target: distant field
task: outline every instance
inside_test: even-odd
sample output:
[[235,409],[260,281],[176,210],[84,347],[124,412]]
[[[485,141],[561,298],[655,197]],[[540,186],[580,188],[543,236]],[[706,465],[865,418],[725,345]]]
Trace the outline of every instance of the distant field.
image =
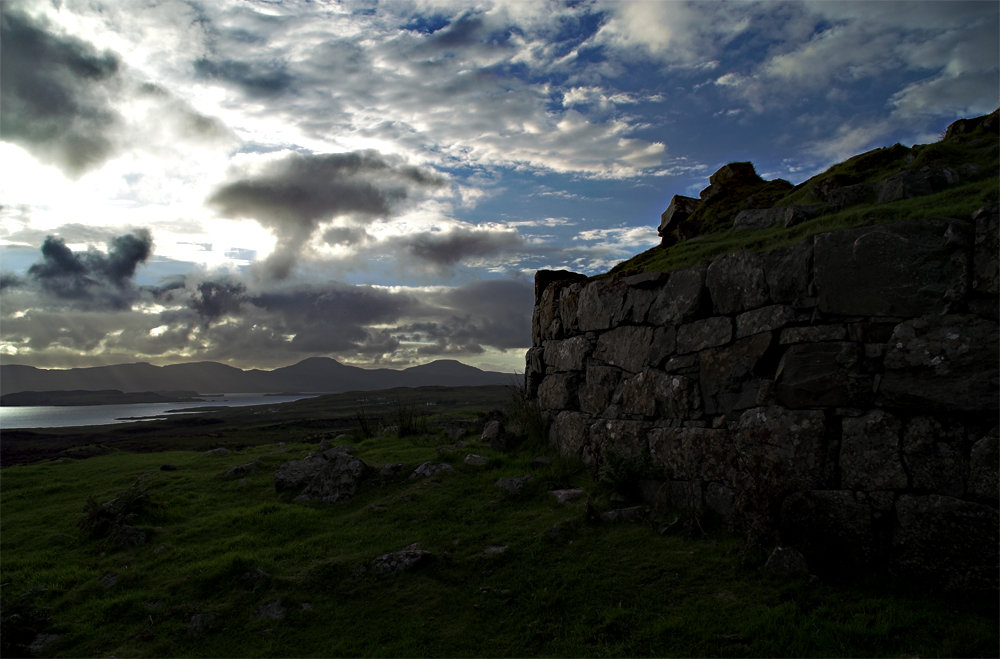
[[[272,485],[278,466],[316,449],[316,441],[346,429],[356,404],[392,423],[393,393],[333,396],[297,403],[279,412],[212,414],[200,426],[132,424],[76,451],[90,451],[91,459],[20,464],[2,469],[0,532],[4,656],[14,656],[39,633],[50,635],[40,656],[188,657],[397,656],[995,656],[998,642],[996,597],[935,596],[887,577],[854,575],[855,580],[768,577],[759,570],[767,553],[748,548],[707,519],[682,519],[666,511],[650,511],[646,522],[618,524],[592,522],[595,512],[638,503],[608,480],[593,480],[580,463],[559,459],[544,465],[533,460],[552,451],[536,440],[511,453],[499,453],[480,443],[474,428],[457,448],[434,422],[473,418],[504,401],[505,388],[399,391],[413,411],[421,405],[446,412],[418,433],[403,437],[390,433],[352,441],[357,456],[376,468],[391,462],[405,465],[398,476],[372,476],[351,501],[336,504],[294,503]],[[154,505],[131,522],[150,537],[144,546],[117,549],[77,528],[89,496],[99,505],[137,484],[145,486]],[[428,564],[395,576],[378,577],[360,570],[378,556],[416,543],[433,555]],[[99,439],[103,433],[79,430],[38,440],[55,454],[70,453],[73,437]],[[417,465],[430,460],[450,464],[455,472],[424,479],[407,478]],[[520,496],[508,496],[494,485],[499,478],[534,475]],[[586,495],[570,505],[560,505],[548,491],[558,487],[582,487]],[[231,467],[259,460],[257,470],[244,477],[222,478]],[[243,447],[227,456],[207,456],[202,451],[216,446]],[[469,452],[485,458],[482,467],[463,462]],[[259,612],[284,610],[279,620],[259,616]]]

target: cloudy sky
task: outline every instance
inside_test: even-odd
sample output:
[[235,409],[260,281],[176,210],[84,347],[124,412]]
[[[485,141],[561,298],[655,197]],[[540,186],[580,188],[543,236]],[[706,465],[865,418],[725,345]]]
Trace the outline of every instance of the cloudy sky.
[[599,0],[498,2],[194,0],[4,2],[0,46],[0,356],[3,362],[60,368],[129,362],[221,361],[240,367],[273,368],[319,354],[362,366],[402,367],[445,357],[505,372],[522,369],[530,337],[533,272],[540,268],[565,268],[593,275],[655,244],[659,215],[673,194],[697,194],[713,171],[730,160],[753,160],[760,174],[799,182],[847,156],[878,146],[932,142],[954,118],[992,112],[1000,95],[998,2],[606,2]]

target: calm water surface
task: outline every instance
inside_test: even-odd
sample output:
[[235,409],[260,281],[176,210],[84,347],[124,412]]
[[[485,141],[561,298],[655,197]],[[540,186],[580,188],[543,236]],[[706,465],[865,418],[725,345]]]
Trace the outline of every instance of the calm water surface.
[[86,406],[26,406],[16,407],[0,406],[0,429],[38,428],[75,426],[104,425],[151,419],[140,419],[135,417],[167,418],[174,415],[170,411],[182,409],[186,410],[207,407],[229,406],[233,407],[283,403],[312,397],[321,394],[307,394],[291,396],[266,396],[262,394],[229,394],[214,398],[203,397],[205,402],[198,403],[154,403]]

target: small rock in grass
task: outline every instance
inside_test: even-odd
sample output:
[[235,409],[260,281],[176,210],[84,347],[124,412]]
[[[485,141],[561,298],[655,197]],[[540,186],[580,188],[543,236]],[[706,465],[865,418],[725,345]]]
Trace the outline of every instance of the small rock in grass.
[[102,577],[99,581],[99,584],[108,589],[112,588],[116,583],[119,576],[118,572],[109,572]]
[[468,454],[464,459],[464,463],[474,466],[482,466],[486,464],[487,460],[484,456],[473,454]]
[[550,464],[555,460],[551,457],[541,456],[535,458],[532,462],[532,466],[546,466]]
[[445,463],[441,463],[425,462],[417,467],[410,476],[410,479],[433,476],[439,474],[453,472],[454,468],[450,465]]
[[157,610],[161,608],[165,605],[165,600],[161,599],[157,599],[146,603],[145,606],[147,610],[153,611]]
[[246,573],[241,578],[242,580],[254,583],[259,583],[270,579],[271,575],[258,567]]
[[804,556],[796,550],[790,547],[779,547],[775,548],[764,567],[764,571],[771,574],[784,575],[789,575],[803,573],[807,574],[809,570],[808,564]]
[[615,523],[632,522],[641,521],[645,515],[645,508],[642,506],[633,506],[635,507],[624,508],[605,512],[600,514],[600,519],[604,522]]
[[164,545],[162,544],[157,546],[154,550],[154,554],[158,554],[163,553],[163,552],[168,550],[168,548]]
[[227,456],[233,453],[229,450],[224,448],[217,448],[205,452],[203,455],[208,456]]
[[112,541],[112,545],[118,547],[138,547],[143,545],[147,542],[147,537],[145,533],[134,528],[128,525],[122,525],[114,536]]
[[429,551],[419,549],[419,543],[414,543],[397,552],[384,554],[374,559],[370,564],[370,568],[373,573],[382,575],[398,573],[413,569],[430,559],[432,555]]
[[208,612],[210,613],[197,614],[192,616],[189,622],[186,626],[188,633],[193,635],[202,633],[212,622],[216,617],[216,613]]
[[179,467],[175,465],[171,464],[165,464],[158,468],[162,471],[175,471],[179,470]]
[[60,635],[56,634],[37,634],[28,647],[32,654],[36,654],[42,650],[48,645],[60,638]]
[[483,549],[482,555],[499,555],[503,554],[507,550],[507,546],[488,546]]
[[558,503],[565,505],[570,505],[585,494],[584,490],[577,488],[567,489],[554,490],[550,492],[556,499]]
[[259,460],[236,466],[230,469],[224,476],[225,478],[240,477],[253,473],[260,464]]
[[305,611],[309,611],[313,609],[313,607],[311,603],[307,602],[303,602],[302,604],[301,602],[301,610]]
[[532,481],[534,477],[530,474],[515,478],[509,478],[501,479],[496,482],[496,487],[511,496],[515,496],[521,493],[525,486]]
[[284,618],[286,610],[283,604],[283,597],[277,600],[263,605],[255,610],[252,617],[256,619],[265,619],[279,620]]

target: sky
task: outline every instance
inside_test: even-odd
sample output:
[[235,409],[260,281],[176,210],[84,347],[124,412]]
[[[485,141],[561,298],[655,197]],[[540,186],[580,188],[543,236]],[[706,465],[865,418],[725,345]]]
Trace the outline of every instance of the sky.
[[507,373],[523,371],[530,335],[534,272],[545,267],[594,274],[657,244],[658,217],[674,194],[697,195],[713,172],[728,161],[751,160],[761,176],[799,182],[850,156],[879,146],[933,142],[955,118],[991,113],[1000,98],[1000,2],[607,2],[602,0],[489,2],[189,0],[51,1],[3,3],[0,71],[0,363],[56,368],[138,362],[161,364],[207,360],[266,370],[320,355],[358,366],[401,368],[444,358]]

